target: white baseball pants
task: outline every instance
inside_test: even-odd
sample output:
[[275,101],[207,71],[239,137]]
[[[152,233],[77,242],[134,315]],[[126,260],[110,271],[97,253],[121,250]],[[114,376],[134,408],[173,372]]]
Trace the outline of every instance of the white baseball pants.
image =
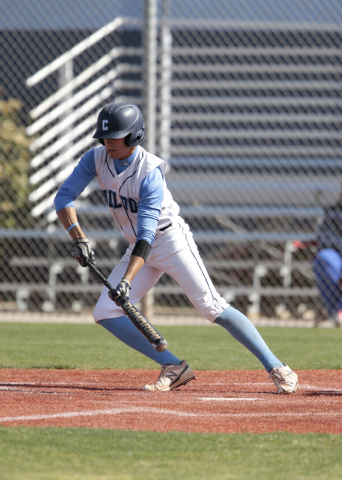
[[[163,232],[157,232],[153,247],[144,265],[133,280],[131,284],[130,297],[130,303],[135,304],[153,287],[164,273],[170,275],[181,287],[191,302],[200,314],[212,323],[229,305],[217,292],[209,276],[201,258],[189,227],[181,217],[177,217],[171,226]],[[108,289],[104,287],[94,310],[94,316],[95,322],[109,318],[115,318],[123,316],[123,311],[108,296]],[[134,245],[130,244],[125,254],[109,276],[109,281],[115,288],[124,276]]]

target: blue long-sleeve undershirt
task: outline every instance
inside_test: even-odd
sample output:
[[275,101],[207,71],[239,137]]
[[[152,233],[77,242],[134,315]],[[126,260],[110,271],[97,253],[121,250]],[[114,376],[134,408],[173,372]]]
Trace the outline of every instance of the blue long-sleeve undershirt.
[[[141,183],[139,191],[140,201],[138,208],[137,229],[137,240],[144,240],[152,245],[154,240],[156,230],[160,215],[164,191],[164,183],[161,170],[158,168],[150,172]],[[94,151],[93,148],[83,156],[73,172],[63,184],[58,191],[54,201],[56,212],[67,207],[74,207],[74,201],[83,191],[96,175]],[[125,160],[125,164],[120,160],[113,160],[117,174],[122,173],[134,159],[137,153],[137,149],[133,154]]]

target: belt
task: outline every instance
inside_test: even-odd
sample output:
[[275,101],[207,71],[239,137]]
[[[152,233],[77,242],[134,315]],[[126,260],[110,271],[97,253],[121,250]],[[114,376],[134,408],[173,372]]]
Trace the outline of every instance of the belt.
[[164,227],[159,229],[160,232],[162,232],[169,228],[171,225],[172,227],[172,223],[168,224],[168,225]]

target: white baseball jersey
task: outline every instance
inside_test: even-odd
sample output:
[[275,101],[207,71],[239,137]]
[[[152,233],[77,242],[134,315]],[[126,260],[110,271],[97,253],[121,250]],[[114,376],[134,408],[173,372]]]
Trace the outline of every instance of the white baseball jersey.
[[101,146],[94,149],[95,165],[98,183],[115,221],[124,237],[131,243],[135,243],[137,235],[137,225],[138,209],[140,200],[139,195],[139,191],[141,183],[148,174],[155,168],[160,167],[164,180],[164,194],[160,216],[157,228],[157,231],[173,222],[179,213],[179,206],[174,201],[170,192],[166,187],[165,176],[166,163],[161,159],[149,153],[141,147],[137,147],[137,153],[132,163],[121,174],[117,174],[111,163],[108,163],[108,157],[105,146]]
[[[133,304],[139,301],[158,281],[165,272],[175,279],[194,306],[205,318],[212,322],[229,306],[216,290],[208,274],[201,258],[189,227],[179,215],[179,206],[173,201],[172,196],[165,184],[161,213],[152,250],[143,266],[131,283],[130,300]],[[162,159],[150,154],[140,146],[133,162],[119,175],[108,165],[106,151],[104,147],[95,148],[95,162],[98,182],[116,223],[120,228],[122,233],[130,244],[124,256],[116,266],[109,277],[109,281],[114,285],[118,284],[124,276],[136,240],[137,228],[137,217],[139,202],[139,191],[141,183],[148,173],[160,166],[164,177],[166,164]],[[124,313],[108,296],[108,290],[104,288],[94,311],[94,317],[96,322],[109,318],[121,317]],[[166,230],[160,232],[160,228],[170,225]]]

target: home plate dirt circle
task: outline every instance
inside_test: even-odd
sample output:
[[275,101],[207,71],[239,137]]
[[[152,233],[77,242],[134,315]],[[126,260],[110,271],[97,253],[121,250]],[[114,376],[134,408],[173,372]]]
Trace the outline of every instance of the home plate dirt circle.
[[195,381],[170,392],[149,392],[141,390],[144,385],[157,380],[160,370],[38,370],[4,369],[0,371],[0,424],[4,426],[44,426],[104,428],[157,431],[175,431],[213,433],[238,433],[243,432],[258,433],[280,431],[299,433],[316,432],[342,434],[342,370],[320,370],[298,371],[299,387],[295,395],[277,395],[274,385],[264,371],[197,371]]

